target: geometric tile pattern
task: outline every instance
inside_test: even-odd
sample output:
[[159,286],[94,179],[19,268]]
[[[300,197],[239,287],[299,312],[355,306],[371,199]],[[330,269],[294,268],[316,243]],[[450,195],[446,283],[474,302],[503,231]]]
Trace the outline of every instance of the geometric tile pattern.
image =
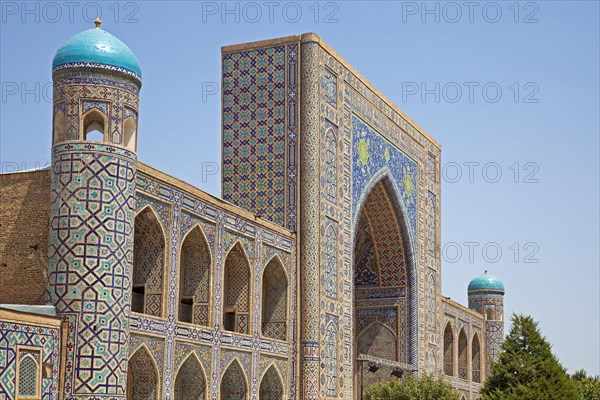
[[221,400],[246,400],[247,398],[248,388],[244,373],[238,361],[234,360],[229,366],[223,376],[221,383]]
[[323,154],[323,162],[324,168],[323,175],[321,179],[325,199],[335,204],[337,200],[337,183],[338,179],[337,174],[337,127],[328,121],[326,123]]
[[338,296],[338,232],[337,234],[338,227],[337,223],[333,221],[329,221],[326,231],[325,238],[325,245],[323,251],[323,255],[322,259],[324,263],[323,268],[324,272],[323,281],[324,279],[325,296],[332,300],[336,300]]
[[159,375],[151,355],[144,345],[133,354],[129,361],[128,370],[128,389],[127,398],[133,400],[158,400],[158,390]]
[[185,361],[178,371],[175,383],[175,399],[180,400],[204,400],[206,397],[206,385],[205,378],[199,363],[196,357],[192,355]]
[[262,292],[262,332],[263,336],[279,340],[286,340],[287,312],[287,278],[280,262],[275,258],[267,264],[263,274],[263,279],[261,288]]
[[146,207],[135,218],[134,250],[133,254],[134,258],[132,278],[135,296],[137,294],[135,288],[139,287],[143,288],[144,308],[134,308],[133,311],[144,313],[150,315],[161,316],[163,277],[165,250],[165,240],[159,220],[151,207]]
[[472,358],[471,362],[472,376],[471,380],[478,383],[481,382],[481,348],[479,338],[476,333],[472,340],[471,358]]
[[[297,165],[296,159],[297,113],[296,109],[297,83],[297,46],[280,46],[223,55],[222,63],[223,69],[223,147],[222,151],[223,175],[223,198],[268,220],[291,229],[295,227],[295,209]],[[285,157],[288,152],[294,157]]]
[[244,251],[238,242],[229,252],[226,258],[225,265],[225,297],[224,306],[234,308],[235,310],[235,331],[241,333],[249,333],[249,320],[250,270],[249,263]]
[[379,264],[373,240],[373,235],[367,217],[366,212],[363,210],[357,224],[354,255],[355,259],[355,286],[379,286]]
[[[60,333],[58,328],[54,328],[31,325],[24,323],[17,323],[0,321],[0,399],[7,400],[14,400],[18,359],[24,360],[23,356],[30,354],[25,360],[31,360],[31,356],[35,354],[35,359],[39,363],[47,363],[53,366],[51,379],[42,380],[41,395],[41,400],[53,400],[58,398],[58,391],[60,352]],[[39,348],[41,353],[29,350],[21,351],[21,357],[16,353],[17,346],[25,346]],[[19,386],[29,381],[19,378]],[[22,364],[20,374],[24,373]]]
[[[193,301],[189,305],[180,304],[180,312],[182,307],[189,308],[189,318],[184,321],[200,325],[208,325],[208,322],[210,289],[211,255],[206,241],[200,227],[196,226],[192,231],[187,234],[183,243],[181,253],[180,275],[181,279],[180,288],[180,299],[188,298]],[[179,319],[183,321],[181,314]]]
[[54,146],[52,171],[49,288],[50,296],[59,313],[78,313],[73,390],[73,394],[120,395],[125,394],[128,328],[130,273],[130,264],[132,257],[133,200],[134,180],[136,169],[133,153],[120,148],[98,143],[71,143]]
[[458,373],[459,378],[466,380],[468,379],[468,357],[467,353],[468,343],[467,336],[464,329],[461,329],[458,339]]
[[430,256],[435,256],[435,239],[436,225],[435,227],[436,215],[435,211],[436,209],[436,195],[428,190],[426,199],[427,205],[427,251]]
[[[18,394],[22,396],[35,396],[37,395],[36,391],[37,385],[39,366],[39,358],[32,355],[24,356],[24,354],[20,354],[19,377],[19,381]],[[40,354],[37,352],[36,356]]]
[[452,327],[449,322],[446,326],[444,333],[444,351],[443,355],[444,359],[444,374],[448,376],[454,376],[454,343],[453,336]]
[[280,378],[274,366],[271,366],[263,376],[260,386],[260,400],[283,400],[283,386]]
[[327,397],[337,397],[338,389],[338,376],[337,372],[338,366],[338,345],[337,341],[338,333],[338,322],[337,317],[328,315],[329,319],[326,325],[324,336],[325,340],[323,353],[323,363],[324,373],[323,373],[325,392]]
[[324,92],[326,102],[330,105],[335,108],[337,107],[337,78],[335,74],[328,68],[324,68],[323,73],[321,79],[321,87]]

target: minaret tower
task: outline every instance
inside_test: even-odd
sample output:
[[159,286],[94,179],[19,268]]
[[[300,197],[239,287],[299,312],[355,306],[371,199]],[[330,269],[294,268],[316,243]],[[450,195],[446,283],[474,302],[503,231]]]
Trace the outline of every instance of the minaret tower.
[[468,294],[469,308],[475,310],[483,315],[485,320],[486,338],[486,351],[487,355],[486,370],[489,375],[490,367],[490,361],[496,359],[499,353],[501,345],[504,339],[504,300],[505,288],[503,282],[498,278],[489,274],[487,269],[484,274],[472,280],[468,286]]
[[52,169],[48,292],[57,311],[68,323],[66,373],[61,378],[64,398],[91,399],[125,398],[126,393],[127,361],[133,244],[133,226],[138,110],[138,97],[141,86],[141,70],[133,53],[123,42],[102,29],[97,18],[96,27],[75,35],[59,48],[53,60],[54,103],[53,108]]

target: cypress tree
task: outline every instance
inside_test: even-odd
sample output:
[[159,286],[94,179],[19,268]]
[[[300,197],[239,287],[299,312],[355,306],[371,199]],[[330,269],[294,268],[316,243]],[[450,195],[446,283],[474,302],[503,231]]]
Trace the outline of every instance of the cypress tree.
[[577,389],[551,350],[551,346],[541,333],[537,324],[531,316],[513,315],[512,320],[512,327],[501,348],[501,352],[497,361],[492,363],[491,372],[481,392],[483,400],[580,400],[581,398]]

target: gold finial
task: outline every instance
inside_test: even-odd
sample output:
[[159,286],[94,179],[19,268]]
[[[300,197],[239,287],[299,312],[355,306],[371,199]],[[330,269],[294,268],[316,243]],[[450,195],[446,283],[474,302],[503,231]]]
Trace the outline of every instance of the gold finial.
[[94,22],[95,22],[96,29],[99,29],[101,24],[101,21],[99,17],[97,17]]
[[488,274],[488,270],[486,268],[484,271],[484,274]]

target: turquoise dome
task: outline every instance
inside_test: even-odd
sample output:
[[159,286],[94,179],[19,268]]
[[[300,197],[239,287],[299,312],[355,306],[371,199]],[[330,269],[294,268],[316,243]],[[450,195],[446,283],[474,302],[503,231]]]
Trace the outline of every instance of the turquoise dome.
[[53,60],[52,68],[54,69],[59,66],[72,63],[96,63],[119,67],[132,72],[141,77],[141,69],[135,56],[131,50],[120,40],[111,34],[99,28],[93,28],[75,35],[65,42],[58,50]]
[[486,273],[480,276],[475,278],[469,283],[468,288],[468,294],[483,293],[492,293],[505,294],[505,288],[503,283],[498,277]]

